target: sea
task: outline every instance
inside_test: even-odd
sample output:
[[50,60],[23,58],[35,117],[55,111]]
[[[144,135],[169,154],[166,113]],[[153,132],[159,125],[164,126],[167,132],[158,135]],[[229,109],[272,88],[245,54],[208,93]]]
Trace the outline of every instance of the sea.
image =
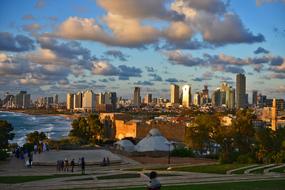
[[71,124],[72,120],[71,119],[60,116],[37,115],[31,115],[23,113],[16,112],[12,112],[0,111],[0,120],[6,120],[10,123],[12,124],[13,128],[14,128],[13,133],[15,133],[15,137],[14,138],[10,143],[16,143],[21,146],[22,145],[26,142],[26,136],[27,134],[35,131],[44,132],[45,132],[49,139],[51,139],[58,140],[68,136],[68,134],[71,129]]

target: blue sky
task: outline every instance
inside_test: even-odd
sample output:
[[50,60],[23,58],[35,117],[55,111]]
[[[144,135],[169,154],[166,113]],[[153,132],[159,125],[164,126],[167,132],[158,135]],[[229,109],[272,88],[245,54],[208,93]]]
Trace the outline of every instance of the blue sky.
[[175,83],[179,85],[188,84],[192,85],[192,93],[201,90],[204,84],[209,85],[210,91],[215,90],[224,80],[235,87],[235,75],[240,72],[247,75],[247,91],[250,95],[252,90],[257,90],[269,97],[285,98],[285,4],[285,0],[234,0],[230,1],[216,0],[120,0],[116,1],[106,0],[62,0],[58,1],[44,0],[2,0],[0,8],[0,93],[1,97],[8,91],[15,94],[18,90],[27,90],[35,97],[43,95],[61,94],[63,100],[66,93],[87,89],[91,89],[96,92],[107,91],[116,91],[119,96],[130,97],[134,86],[142,86],[142,95],[148,92],[156,96],[169,97],[169,83]]

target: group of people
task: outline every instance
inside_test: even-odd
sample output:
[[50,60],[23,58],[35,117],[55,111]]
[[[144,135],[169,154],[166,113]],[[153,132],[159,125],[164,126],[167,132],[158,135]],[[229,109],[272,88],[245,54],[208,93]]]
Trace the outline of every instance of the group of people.
[[104,158],[106,157],[104,157],[102,161],[101,166],[109,166],[110,164],[110,162],[109,157]]
[[[69,164],[69,162],[67,158],[63,159],[65,160],[57,160],[56,167],[57,171],[69,172],[69,167],[71,168],[70,172],[74,172],[75,163],[75,159],[72,159]],[[82,174],[85,174],[85,161],[84,157],[81,158],[79,158],[78,163],[77,165],[82,167],[81,168]]]
[[35,143],[34,146],[34,154],[40,153],[39,154],[42,152],[49,151],[49,147],[47,143],[41,142],[38,144]]
[[16,158],[23,160],[25,160],[25,165],[28,167],[32,167],[33,155],[33,153],[26,148],[22,147],[17,147],[13,152]]

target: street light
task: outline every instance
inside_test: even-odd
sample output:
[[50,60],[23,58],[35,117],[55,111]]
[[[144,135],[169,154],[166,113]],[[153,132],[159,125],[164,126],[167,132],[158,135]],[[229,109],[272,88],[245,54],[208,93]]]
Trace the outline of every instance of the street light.
[[172,145],[176,143],[173,141],[165,141],[165,145],[166,143],[169,147],[168,156],[168,164],[170,164],[171,148],[171,144]]

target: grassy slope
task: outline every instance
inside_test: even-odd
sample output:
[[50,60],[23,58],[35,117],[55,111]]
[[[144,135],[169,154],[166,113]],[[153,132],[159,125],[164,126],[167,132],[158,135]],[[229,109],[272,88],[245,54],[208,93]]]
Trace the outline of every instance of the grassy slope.
[[[263,181],[243,182],[236,182],[226,183],[206,184],[195,184],[191,185],[175,186],[166,186],[161,189],[166,190],[284,190],[285,184],[285,180],[272,180],[270,181]],[[140,188],[130,188],[124,190],[145,190],[145,186]]]

